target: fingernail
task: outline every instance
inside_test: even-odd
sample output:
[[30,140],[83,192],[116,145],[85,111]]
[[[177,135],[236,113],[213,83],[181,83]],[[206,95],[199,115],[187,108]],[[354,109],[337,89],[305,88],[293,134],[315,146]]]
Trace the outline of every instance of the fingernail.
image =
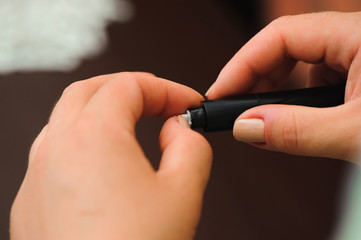
[[264,129],[264,121],[261,119],[239,119],[241,120],[236,120],[234,126],[233,130],[233,134],[236,140],[238,141],[252,143],[258,143],[265,142]]
[[180,115],[178,115],[178,120],[179,124],[185,127],[190,128],[190,127],[186,120]]

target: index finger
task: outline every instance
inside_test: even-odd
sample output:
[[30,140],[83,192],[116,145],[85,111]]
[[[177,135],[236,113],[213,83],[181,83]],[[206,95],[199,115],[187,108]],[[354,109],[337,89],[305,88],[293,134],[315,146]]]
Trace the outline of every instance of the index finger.
[[149,75],[140,75],[132,73],[122,73],[115,75],[100,88],[89,101],[87,105],[84,109],[84,114],[88,116],[92,116],[103,126],[111,126],[116,122],[118,126],[132,132],[138,119],[143,115],[159,116],[165,118],[182,113],[189,107],[194,107],[200,104],[203,99],[203,97],[193,89],[177,83]]
[[[200,104],[203,99],[201,95],[194,90],[183,85],[153,76],[149,74],[133,73],[120,73],[106,76],[106,79],[96,78],[91,81],[101,81],[101,84],[81,85],[88,90],[81,94],[81,98],[87,100],[82,102],[82,108],[78,107],[73,121],[67,121],[65,131],[53,127],[53,135],[62,142],[54,145],[61,146],[63,143],[66,148],[71,148],[70,154],[72,154],[74,146],[82,156],[78,158],[86,160],[89,167],[93,164],[97,166],[111,164],[114,169],[118,172],[120,163],[124,171],[133,172],[129,169],[136,169],[138,173],[142,167],[148,171],[152,169],[143,152],[141,147],[137,141],[135,130],[135,126],[138,119],[143,115],[152,115],[166,118],[183,113],[186,109]],[[66,141],[57,135],[65,133]],[[90,92],[88,88],[93,88]]]
[[[304,61],[310,63],[316,63],[323,62],[329,67],[337,71],[344,72],[349,71],[352,64],[357,55],[360,44],[361,31],[359,30],[361,25],[360,17],[361,13],[344,13],[326,12],[321,13],[282,17],[276,20],[260,32],[245,45],[230,61],[221,72],[218,78],[207,94],[208,98],[212,99],[249,91],[256,88],[264,90],[269,90],[280,85],[291,71],[296,61]],[[355,67],[354,71],[360,71],[359,68]],[[361,66],[360,61],[354,65]],[[353,76],[361,76],[354,73]]]
[[[102,164],[106,162],[110,162],[124,171],[133,172],[129,170],[134,168],[134,172],[143,172],[139,169],[144,169],[153,171],[136,138],[135,127],[137,121],[143,115],[159,116],[165,118],[185,112],[186,109],[200,104],[203,97],[198,93],[192,89],[183,85],[149,75],[129,73],[121,73],[114,76],[103,85],[98,90],[89,101],[83,110],[77,123],[78,127],[82,128],[86,127],[85,138],[90,139],[94,139],[97,150],[102,156],[110,154],[111,158],[105,160]],[[179,138],[183,135],[188,135],[187,140],[194,143],[194,138],[186,133],[188,131],[178,131],[179,134],[173,138]]]

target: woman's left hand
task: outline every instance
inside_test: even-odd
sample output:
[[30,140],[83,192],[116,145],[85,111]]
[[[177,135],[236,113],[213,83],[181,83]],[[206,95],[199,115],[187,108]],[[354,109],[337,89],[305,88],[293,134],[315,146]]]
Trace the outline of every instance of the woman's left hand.
[[166,118],[182,113],[189,107],[198,105],[203,98],[190,88],[143,73],[122,73],[98,77],[74,83],[66,89],[51,116],[49,123],[42,131],[34,143],[30,153],[28,171],[11,210],[11,238],[17,240],[70,239],[128,239],[192,239],[200,216],[203,194],[209,177],[212,155],[211,149],[207,141],[199,134],[188,128],[182,119],[170,118],[165,124],[160,135],[160,145],[162,153],[161,163],[158,171],[154,170],[142,150],[135,137],[135,124],[142,114],[160,116]]

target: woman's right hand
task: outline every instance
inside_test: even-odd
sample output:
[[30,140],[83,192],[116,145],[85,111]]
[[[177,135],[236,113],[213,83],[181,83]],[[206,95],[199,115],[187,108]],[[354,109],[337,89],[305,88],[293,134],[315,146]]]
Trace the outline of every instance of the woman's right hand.
[[328,157],[354,161],[360,150],[361,138],[361,12],[351,13],[324,12],[320,13],[284,17],[277,19],[259,33],[244,46],[230,61],[224,68],[216,81],[207,93],[209,100],[247,92],[258,92],[274,90],[281,85],[290,73],[298,61],[303,61],[311,64],[307,86],[315,86],[336,83],[347,80],[344,105],[336,107],[322,109],[298,106],[276,105],[269,105],[257,107],[244,112],[236,121],[234,127],[234,135],[237,140],[247,142],[264,149],[279,151],[299,155]]

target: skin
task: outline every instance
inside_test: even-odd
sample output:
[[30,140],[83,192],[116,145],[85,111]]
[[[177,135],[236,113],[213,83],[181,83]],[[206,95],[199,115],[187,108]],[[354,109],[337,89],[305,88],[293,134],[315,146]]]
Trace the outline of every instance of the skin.
[[[160,146],[163,154],[158,172],[154,170],[145,156],[135,137],[135,124],[142,115],[152,115],[166,118],[182,113],[190,107],[196,107],[202,99],[198,93],[184,86],[144,73],[119,73],[77,82],[66,89],[51,115],[49,122],[36,139],[30,152],[28,169],[25,178],[13,205],[11,213],[11,238],[17,240],[68,239],[192,239],[200,216],[203,195],[209,176],[212,154],[209,144],[202,136],[188,128],[185,123],[173,117],[167,120],[160,135]],[[306,83],[310,86],[340,82],[347,78],[346,103],[342,106],[324,109],[291,106],[271,105],[254,108],[241,115],[241,119],[264,119],[266,143],[253,145],[263,148],[295,154],[330,157],[351,160],[359,150],[361,126],[361,55],[360,51],[361,35],[361,13],[342,14],[329,12],[323,13],[283,17],[270,24],[241,49],[225,67],[208,93],[208,98],[213,99],[241,93],[273,90],[283,84],[297,62],[303,61],[311,64],[309,79]]]
[[260,16],[266,16],[265,21],[269,22],[269,21],[285,15],[292,15],[304,13],[309,12],[329,11],[333,11],[352,12],[361,10],[361,5],[360,1],[356,0],[346,0],[342,1],[336,0],[302,0],[297,1],[277,0],[272,0],[268,1],[263,1],[261,7],[263,15]]
[[247,92],[258,92],[275,90],[284,83],[297,62],[302,61],[310,65],[307,86],[316,86],[336,83],[347,80],[345,96],[345,104],[337,107],[322,109],[318,109],[298,106],[270,105],[254,108],[242,114],[238,119],[263,119],[265,124],[264,133],[266,143],[252,144],[260,148],[300,155],[328,157],[354,161],[359,152],[360,143],[361,119],[361,65],[361,13],[347,13],[326,12],[320,13],[282,17],[274,21],[255,36],[228,62],[207,94],[208,99],[214,99]]
[[159,116],[165,118],[182,113],[188,108],[197,106],[202,99],[201,95],[189,88],[145,73],[121,73],[97,77],[74,83],[66,89],[51,115],[48,125],[43,129],[34,143],[30,155],[27,173],[13,205],[11,213],[11,239],[17,240],[68,239],[192,239],[200,216],[203,195],[209,176],[212,157],[212,151],[207,141],[199,134],[188,128],[184,122],[179,122],[177,117],[170,118],[164,125],[159,138],[162,155],[159,171],[155,171],[144,154],[135,137],[135,124],[142,115]]

